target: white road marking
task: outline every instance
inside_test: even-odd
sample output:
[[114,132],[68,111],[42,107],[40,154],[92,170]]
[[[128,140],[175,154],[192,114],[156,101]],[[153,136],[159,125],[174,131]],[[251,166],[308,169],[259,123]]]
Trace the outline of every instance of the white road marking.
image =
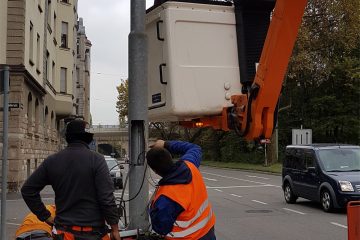
[[216,179],[208,178],[202,177],[205,179],[211,181],[219,181]]
[[[239,178],[226,176],[212,173],[207,172],[203,172],[201,173],[206,174],[214,176],[222,177],[224,178],[237,180],[242,181],[253,183],[258,184],[265,185],[269,185],[269,184],[261,182],[253,181],[245,179],[241,179]],[[270,186],[274,186],[276,185],[272,185]]]
[[218,189],[214,189],[214,190],[220,192],[224,192],[222,190]]
[[284,210],[296,213],[303,215],[305,215],[307,214],[299,211],[298,211],[287,208],[283,208]]
[[234,194],[229,194],[232,196],[240,198],[243,197],[235,194]]
[[268,185],[247,185],[243,186],[245,185],[241,186],[230,186],[218,187],[220,186],[215,187],[211,187],[207,186],[208,189],[216,189],[214,188],[220,189],[224,189],[239,188],[248,188],[263,187],[273,187],[273,185],[272,185],[266,184]]
[[267,205],[267,203],[256,200],[251,200],[254,202],[259,203],[265,205]]
[[347,229],[348,227],[347,226],[334,222],[330,222],[331,224]]
[[5,224],[10,225],[20,226],[22,224],[12,223],[8,222]]
[[250,175],[245,175],[248,177],[253,178],[257,178],[267,180],[269,180],[269,178],[256,176]]

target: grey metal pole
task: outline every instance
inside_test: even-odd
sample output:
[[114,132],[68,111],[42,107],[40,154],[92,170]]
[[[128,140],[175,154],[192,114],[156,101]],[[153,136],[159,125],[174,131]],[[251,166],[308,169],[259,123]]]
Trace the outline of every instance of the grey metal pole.
[[145,165],[145,152],[148,127],[147,106],[148,108],[147,99],[147,38],[145,32],[145,17],[146,5],[145,0],[131,0],[131,31],[129,35],[129,140],[130,157],[129,182],[129,199],[131,200],[129,204],[130,229],[147,229],[149,223],[146,208],[149,199],[146,168]]
[[7,239],[6,234],[6,207],[7,185],[7,173],[8,151],[8,126],[9,104],[9,67],[5,65],[4,70],[4,92],[3,115],[3,146],[2,151],[3,155],[2,162],[2,173],[1,196],[1,239]]

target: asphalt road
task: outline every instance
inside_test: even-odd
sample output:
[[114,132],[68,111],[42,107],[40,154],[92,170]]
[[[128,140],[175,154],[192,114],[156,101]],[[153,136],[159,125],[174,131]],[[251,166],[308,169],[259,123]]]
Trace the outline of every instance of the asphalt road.
[[345,211],[339,211],[335,213],[324,213],[319,205],[304,199],[298,199],[297,204],[288,204],[284,201],[280,176],[231,170],[217,169],[206,167],[201,168],[208,190],[209,197],[217,217],[216,230],[217,238],[223,240],[267,240],[271,239],[282,240],[343,240],[347,239],[347,217]]
[[[298,199],[297,204],[287,204],[284,199],[281,187],[281,176],[232,170],[211,168],[202,166],[201,170],[207,186],[210,200],[217,218],[216,227],[217,240],[313,240],[343,240],[347,239],[347,217],[345,211],[339,211],[335,213],[327,213],[323,212],[319,204],[313,203],[304,199]],[[24,217],[29,211],[19,194],[9,194],[7,204],[7,231],[8,239],[13,239],[14,233]],[[42,193],[43,199],[46,204],[54,202],[54,196],[50,188],[46,188]],[[152,174],[152,179],[149,179],[150,182],[158,180],[158,177]],[[116,190],[115,196],[120,196],[120,190]],[[128,198],[128,191],[125,191],[125,197]],[[154,191],[150,185],[150,193]]]

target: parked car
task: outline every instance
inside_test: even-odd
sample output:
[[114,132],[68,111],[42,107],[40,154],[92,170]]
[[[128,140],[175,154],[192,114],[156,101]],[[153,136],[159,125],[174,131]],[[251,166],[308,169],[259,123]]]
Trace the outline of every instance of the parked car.
[[306,198],[313,201],[320,202],[322,207],[325,212],[329,212],[336,208],[344,208],[349,201],[360,200],[360,146],[350,145],[318,144],[313,144],[309,145],[291,145],[286,147],[286,155],[282,171],[282,186],[286,203],[295,203],[298,197]]
[[108,167],[109,168],[111,177],[114,183],[114,187],[118,189],[122,189],[123,187],[123,175],[121,169],[125,169],[124,168],[121,164],[118,163],[116,159],[110,156],[104,156]]

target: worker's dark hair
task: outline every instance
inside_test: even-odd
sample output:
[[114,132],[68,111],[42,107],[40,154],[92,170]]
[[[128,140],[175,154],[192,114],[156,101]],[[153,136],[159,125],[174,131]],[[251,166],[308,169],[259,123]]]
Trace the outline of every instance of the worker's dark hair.
[[174,164],[170,153],[167,149],[163,148],[156,147],[149,150],[146,155],[147,163],[152,170],[156,173],[162,177],[166,175],[170,169]]

